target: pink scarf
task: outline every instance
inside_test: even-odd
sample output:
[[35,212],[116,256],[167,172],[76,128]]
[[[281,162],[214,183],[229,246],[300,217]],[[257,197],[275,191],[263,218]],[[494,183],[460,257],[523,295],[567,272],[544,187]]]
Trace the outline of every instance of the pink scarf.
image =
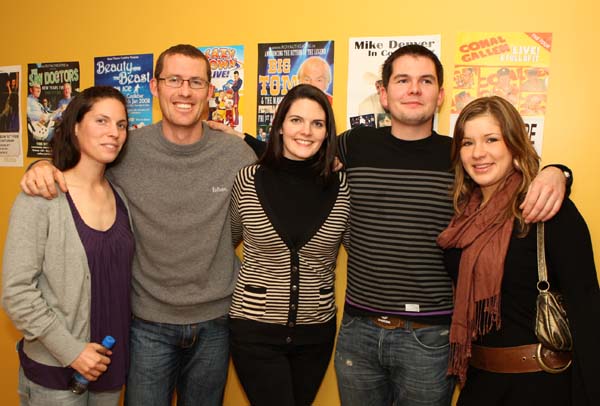
[[475,190],[471,195],[461,215],[454,217],[448,227],[439,235],[437,242],[443,248],[461,248],[462,252],[455,294],[455,304],[450,333],[450,349],[449,374],[457,375],[462,386],[465,382],[469,359],[471,355],[471,343],[480,336],[488,333],[493,328],[500,329],[500,292],[506,256],[513,227],[514,217],[506,215],[507,209],[522,180],[520,172],[512,172],[496,190],[490,200],[481,208],[482,195],[480,189]]

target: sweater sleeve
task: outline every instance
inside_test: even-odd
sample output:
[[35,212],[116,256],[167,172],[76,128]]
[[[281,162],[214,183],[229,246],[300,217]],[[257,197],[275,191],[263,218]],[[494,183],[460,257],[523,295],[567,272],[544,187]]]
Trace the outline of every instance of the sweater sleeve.
[[16,199],[11,212],[3,259],[2,302],[6,312],[27,340],[39,340],[56,359],[64,366],[70,365],[83,349],[85,345],[74,337],[48,304],[38,286],[38,280],[43,272],[44,257],[48,240],[50,206],[56,202],[48,202],[41,198],[30,197],[21,193]]
[[241,185],[242,173],[246,170],[243,168],[237,175],[234,181],[230,203],[230,213],[231,227],[232,243],[235,248],[241,241],[243,236],[243,230],[241,218],[239,209],[241,189]]
[[600,295],[590,234],[587,225],[572,201],[566,199],[559,213],[547,223],[545,241],[550,283],[553,277],[558,286],[553,286],[564,294],[568,317],[574,341],[574,357],[572,375],[572,386],[573,406],[600,405],[600,386],[597,381],[600,371],[600,352],[598,348],[600,341]]
[[345,132],[338,136],[337,141],[338,139],[338,157],[344,166],[347,166],[347,162],[348,158],[347,159],[348,151],[348,139],[350,135],[351,131],[352,130],[349,130]]
[[253,136],[249,134],[245,133],[244,140],[245,143],[250,147],[251,147],[254,152],[258,158],[260,158],[266,150],[266,146],[267,146],[266,142],[260,140]]
[[[346,173],[340,171],[339,173],[340,183],[339,194],[341,194],[349,201],[349,196],[350,192]],[[347,252],[350,248],[350,223],[349,218],[347,222],[346,220],[345,228],[342,234],[342,241],[341,239],[342,244]]]

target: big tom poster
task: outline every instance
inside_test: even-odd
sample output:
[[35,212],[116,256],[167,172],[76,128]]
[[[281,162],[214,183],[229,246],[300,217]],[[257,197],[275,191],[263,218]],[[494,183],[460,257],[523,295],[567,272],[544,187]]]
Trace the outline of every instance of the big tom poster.
[[457,47],[455,53],[455,66],[449,81],[451,102],[450,127],[452,134],[459,112],[472,100],[479,97],[496,95],[506,99],[517,108],[525,123],[530,138],[536,150],[541,156],[544,127],[544,120],[547,103],[547,93],[550,71],[550,61],[552,45],[552,33],[518,32],[470,32],[457,35]]
[[291,88],[300,83],[306,83],[311,84],[325,92],[329,101],[333,103],[333,79],[334,41],[308,41],[306,42],[278,43],[258,44],[258,80],[257,103],[257,138],[266,141],[276,107]]

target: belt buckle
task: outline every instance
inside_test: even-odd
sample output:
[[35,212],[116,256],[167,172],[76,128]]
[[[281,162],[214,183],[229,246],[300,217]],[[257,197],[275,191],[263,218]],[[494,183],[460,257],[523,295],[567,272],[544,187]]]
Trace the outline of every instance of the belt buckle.
[[391,321],[388,316],[378,316],[376,319],[377,323],[379,323],[381,327],[386,328],[394,328],[394,326],[392,326]]
[[541,369],[546,372],[553,374],[561,373],[568,369],[572,363],[571,359],[565,366],[557,368],[553,368],[545,363],[543,359],[543,355],[542,350],[543,350],[543,346],[540,342],[536,349],[536,360]]
[[404,328],[405,326],[405,322],[403,319],[394,317],[386,316],[379,316],[376,318],[376,322],[381,328],[388,329],[393,330],[391,329]]

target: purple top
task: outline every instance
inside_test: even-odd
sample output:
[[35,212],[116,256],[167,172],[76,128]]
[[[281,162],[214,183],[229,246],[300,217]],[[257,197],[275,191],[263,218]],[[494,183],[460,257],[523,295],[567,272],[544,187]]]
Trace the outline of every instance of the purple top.
[[[131,315],[130,293],[131,269],[134,250],[134,241],[125,204],[113,188],[117,209],[116,220],[107,231],[94,230],[85,224],[73,202],[70,194],[66,194],[75,224],[87,256],[91,277],[91,303],[90,326],[91,342],[101,343],[104,336],[109,335],[115,337],[116,343],[112,349],[111,363],[107,371],[96,381],[89,384],[89,391],[100,391],[117,389],[124,385],[129,364],[129,330]],[[70,366],[65,368],[44,365],[29,359],[22,350],[22,343],[19,347],[20,362],[25,374],[32,381],[47,388],[67,390],[74,371]]]

